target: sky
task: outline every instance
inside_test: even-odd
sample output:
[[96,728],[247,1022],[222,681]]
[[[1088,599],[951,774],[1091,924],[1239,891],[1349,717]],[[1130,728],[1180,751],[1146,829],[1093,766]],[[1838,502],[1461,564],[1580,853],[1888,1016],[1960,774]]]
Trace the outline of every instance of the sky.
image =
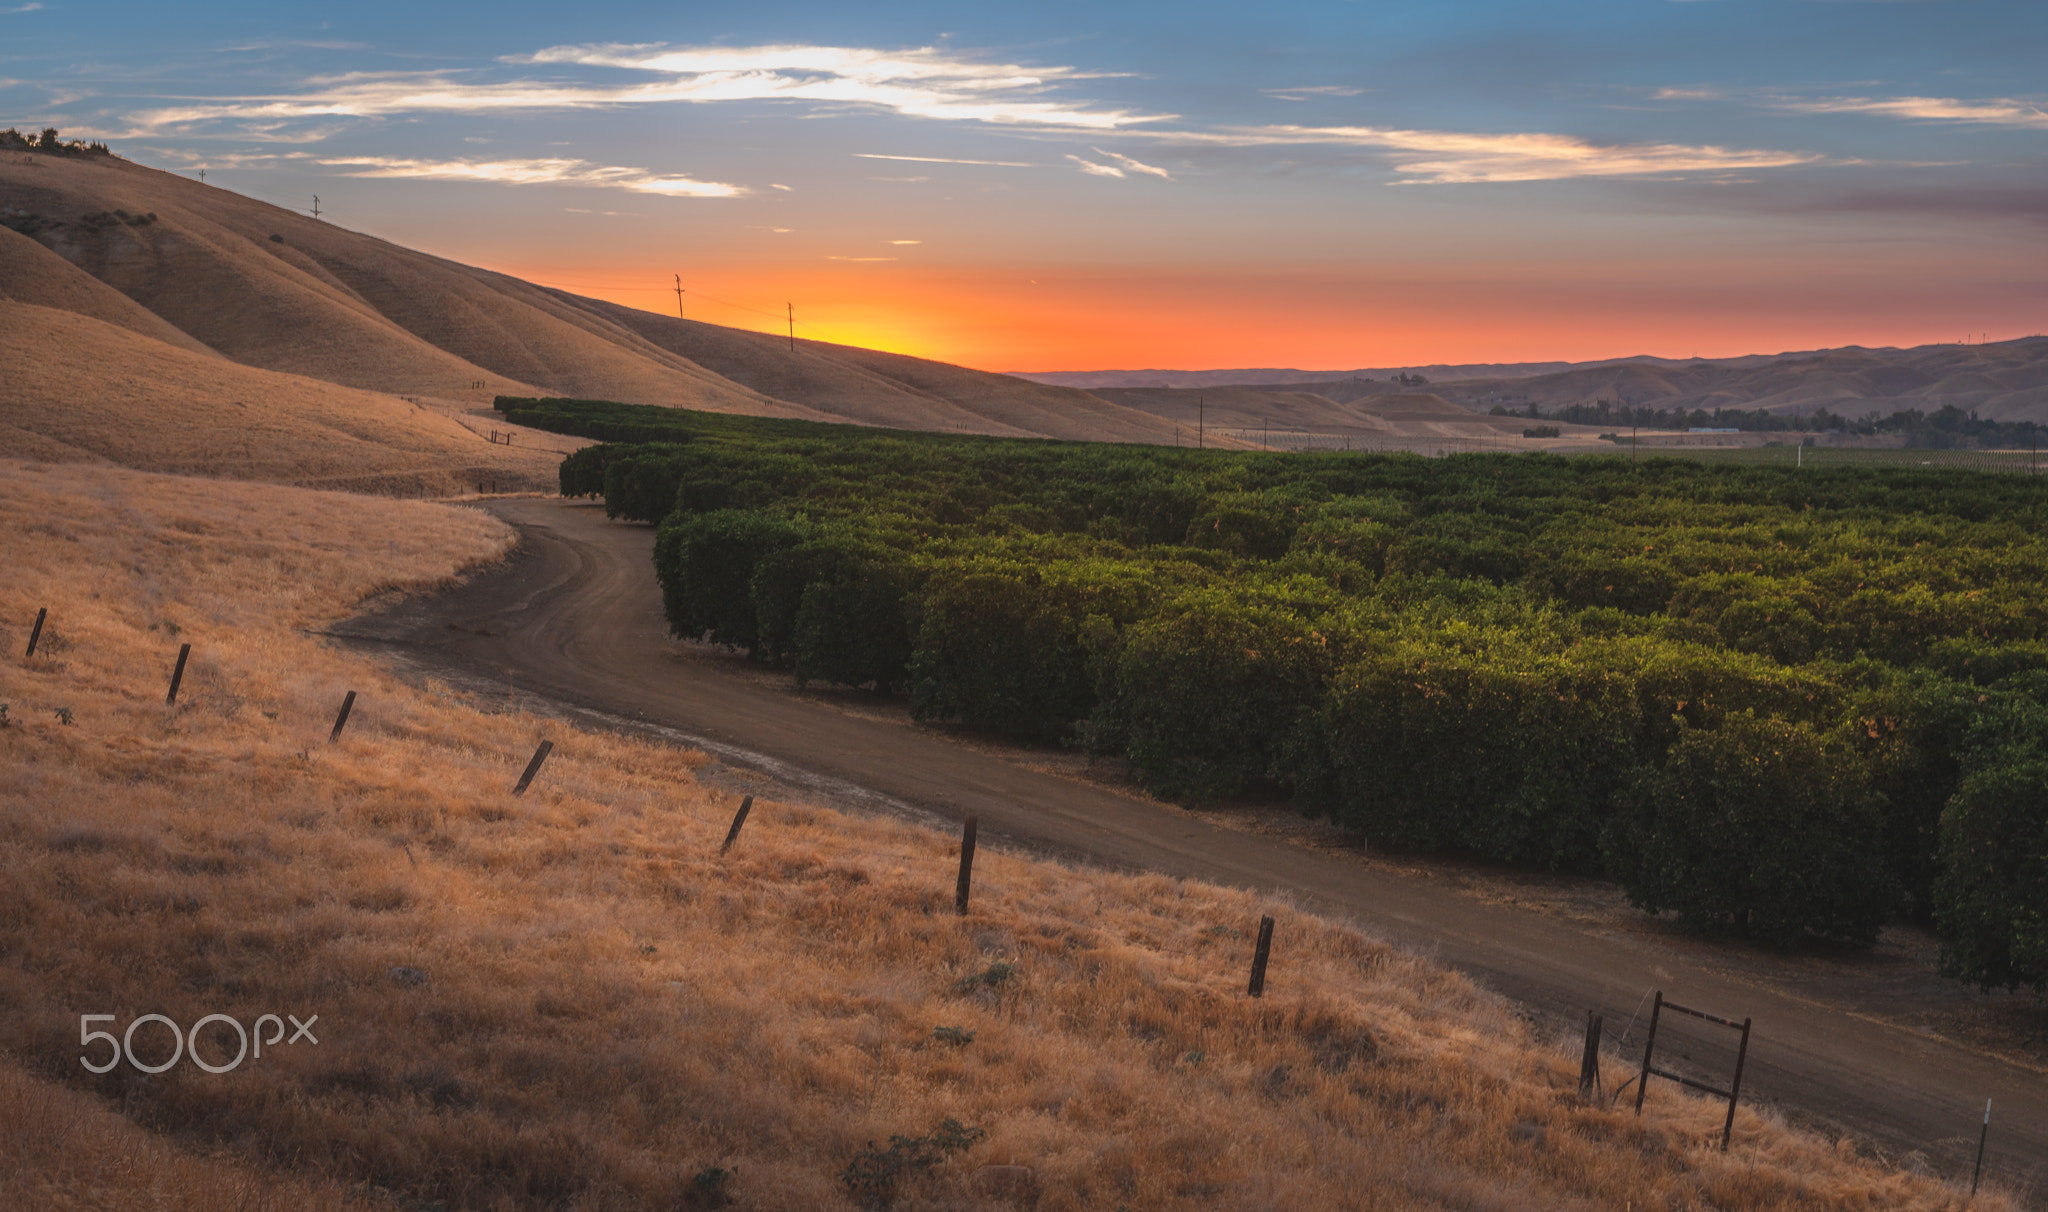
[[649,310],[773,332],[858,344],[998,370],[1329,368],[1700,355],[2005,339],[2048,332],[2048,6],[2031,0],[1606,0],[1271,3],[639,3],[172,3],[0,0],[0,124],[105,140],[130,159],[295,209],[426,252]]

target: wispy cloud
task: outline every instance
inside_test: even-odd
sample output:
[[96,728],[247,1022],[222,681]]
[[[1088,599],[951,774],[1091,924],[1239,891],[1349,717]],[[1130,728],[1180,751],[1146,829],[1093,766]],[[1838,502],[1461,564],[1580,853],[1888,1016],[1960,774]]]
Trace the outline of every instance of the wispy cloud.
[[1105,151],[1100,148],[1091,148],[1096,154],[1113,161],[1127,172],[1155,176],[1169,181],[1173,180],[1167,169],[1143,163],[1133,158],[1118,153]]
[[33,2],[10,8],[0,9],[0,15],[16,15],[43,10],[45,5],[38,2]]
[[[349,121],[438,114],[482,114],[748,101],[796,102],[816,110],[859,108],[930,120],[1012,128],[1042,138],[1142,139],[1170,145],[1223,147],[1322,146],[1377,152],[1408,182],[1434,184],[1614,177],[1711,176],[1829,162],[1815,153],[1658,142],[1604,143],[1556,132],[1492,133],[1294,124],[1174,129],[1177,115],[1134,111],[1071,96],[1073,84],[1105,75],[1062,66],[1023,66],[930,47],[896,50],[822,46],[690,47],[609,44],[554,47],[502,61],[515,66],[589,70],[586,78],[488,78],[483,72],[360,72],[309,81],[305,90],[288,94],[222,98],[150,109],[132,116],[129,137],[316,141]],[[479,180],[572,182],[687,196],[735,196],[739,188],[565,159],[428,161],[355,161],[365,174]],[[2019,104],[1841,98],[1805,104],[1886,111],[1933,120],[2036,121],[2041,111]],[[1093,146],[1064,158],[1086,174],[1114,178],[1145,176],[1174,180],[1165,168]],[[853,152],[868,160],[1037,168],[1033,162]],[[1363,90],[1335,84],[1265,90],[1276,97],[1353,96]]]
[[1080,171],[1087,174],[1121,179],[1127,175],[1121,167],[1093,162],[1081,156],[1068,153],[1065,158],[1079,166]]
[[1702,101],[1735,101],[1783,112],[1822,114],[1867,114],[1919,122],[1980,124],[2048,130],[2048,111],[2041,102],[2009,98],[1967,99],[1918,96],[1804,96],[1764,90],[1737,90],[1709,87],[1662,87],[1649,94],[1653,100]]
[[635,70],[656,79],[621,84],[529,79],[487,82],[472,72],[359,72],[321,79],[302,92],[228,98],[145,110],[130,116],[140,132],[200,134],[210,125],[447,113],[469,114],[609,108],[663,104],[756,101],[800,102],[829,107],[877,108],[906,116],[997,125],[1103,131],[1172,118],[1051,97],[1057,84],[1100,75],[1063,67],[1032,68],[981,61],[928,48],[894,52],[841,47],[671,48],[656,46],[563,46],[505,60],[511,63]]
[[624,68],[667,76],[671,80],[655,87],[687,100],[786,100],[875,107],[910,116],[952,121],[1107,129],[1166,118],[1048,97],[1058,83],[1103,76],[1068,67],[1037,67],[984,61],[929,47],[892,51],[867,48],[788,45],[735,48],[611,44],[555,47],[508,61]]
[[890,262],[899,259],[894,257],[876,257],[833,255],[826,255],[824,259],[830,260],[863,263],[884,262]]
[[2039,129],[2048,129],[2048,112],[2040,104],[2011,99],[1964,100],[1952,98],[1904,96],[1883,98],[1860,97],[1778,98],[1772,102],[1775,108],[1804,113],[1862,113],[1926,122],[1981,124]]
[[748,191],[735,185],[657,174],[645,169],[602,166],[578,159],[529,159],[482,161],[451,161],[388,157],[335,157],[317,159],[323,165],[350,169],[342,175],[367,178],[400,178],[479,182],[520,185],[553,184],[608,187],[671,197],[727,198],[744,196]]
[[987,166],[1018,167],[1039,167],[1030,162],[945,158],[871,153],[849,153],[854,157],[859,158],[927,163],[940,163]]
[[1719,174],[1825,163],[1826,158],[1814,153],[1665,143],[1600,144],[1575,136],[1539,132],[1496,134],[1347,127],[1274,125],[1213,131],[1135,131],[1131,133],[1171,143],[1234,147],[1333,145],[1386,151],[1395,169],[1414,183],[1436,184],[1533,181],[1589,177],[1634,177]]

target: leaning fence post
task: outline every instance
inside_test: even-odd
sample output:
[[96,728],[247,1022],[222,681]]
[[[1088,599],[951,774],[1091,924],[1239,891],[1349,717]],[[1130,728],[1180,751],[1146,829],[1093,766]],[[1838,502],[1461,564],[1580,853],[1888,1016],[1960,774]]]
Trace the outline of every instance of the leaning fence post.
[[553,746],[551,741],[542,740],[513,790],[513,796],[522,796],[546,759]]
[[47,614],[47,607],[41,607],[38,611],[27,646],[25,654],[25,659],[34,655]]
[[1722,1152],[1727,1151],[1732,1135],[1732,1128],[1739,1096],[1747,1049],[1753,1019],[1746,1017],[1742,1025],[1742,1031],[1729,1098],[1729,1107],[1724,1129]]
[[1637,1116],[1641,1113],[1648,1079],[1651,1071],[1654,1044],[1663,1001],[1661,990],[1657,990],[1645,1044],[1642,1071],[1638,1080],[1638,1092],[1635,1109]]
[[727,835],[720,849],[720,854],[726,853],[733,845],[738,837],[750,811],[753,797],[749,794],[743,800],[734,817]]
[[1262,997],[1275,922],[1271,916],[1262,916],[1256,943],[1247,995],[1254,998]]
[[191,643],[185,643],[181,646],[170,682],[166,700],[166,705],[174,705],[191,650]]
[[346,694],[341,706],[329,738],[330,744],[338,740],[349,717],[354,702],[358,693],[350,689]]
[[1590,1096],[1599,1084],[1599,1051],[1604,1017],[1589,1010],[1579,1084],[1580,1096]]
[[972,869],[978,825],[978,817],[970,814],[965,821],[961,842],[959,870],[956,891],[956,912],[964,916],[968,911]]

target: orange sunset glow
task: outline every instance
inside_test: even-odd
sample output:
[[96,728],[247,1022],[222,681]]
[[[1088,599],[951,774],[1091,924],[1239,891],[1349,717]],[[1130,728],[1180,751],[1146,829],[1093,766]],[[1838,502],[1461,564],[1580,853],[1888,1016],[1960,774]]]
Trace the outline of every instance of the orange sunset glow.
[[[1752,266],[1675,264],[1646,266],[1638,281],[1620,274],[1589,276],[1562,265],[1527,265],[1490,272],[1471,266],[1354,275],[1337,268],[1225,273],[1138,267],[1115,270],[992,265],[961,269],[877,266],[708,271],[686,281],[680,314],[692,319],[780,335],[789,331],[778,303],[794,303],[797,338],[856,345],[1000,371],[1079,367],[1368,367],[1490,361],[1591,360],[1636,354],[1713,357],[1858,344],[1904,346],[1984,338],[1984,323],[2001,312],[1965,267],[1911,266],[1912,291],[1891,288],[1895,266],[1804,266],[1797,289],[1757,289]],[[662,314],[678,314],[674,287],[632,285],[629,266],[514,266],[502,267],[514,276]],[[2011,304],[2025,300],[2025,284],[2011,285]],[[2029,335],[1990,331],[1990,340]]]

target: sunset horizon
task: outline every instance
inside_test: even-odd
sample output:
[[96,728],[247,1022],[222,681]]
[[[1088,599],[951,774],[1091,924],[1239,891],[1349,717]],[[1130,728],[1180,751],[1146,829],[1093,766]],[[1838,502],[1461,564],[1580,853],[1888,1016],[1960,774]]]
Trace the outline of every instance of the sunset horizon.
[[1853,345],[1880,347],[2012,339],[2048,330],[2041,144],[2048,116],[2027,49],[2044,16],[1995,5],[1997,38],[1942,5],[1699,3],[1545,9],[1469,2],[1425,12],[1308,5],[1253,17],[1204,9],[1169,38],[1158,8],[968,16],[906,4],[855,17],[821,5],[778,17],[650,16],[631,4],[514,12],[492,20],[457,6],[392,37],[396,6],[373,5],[319,22],[232,5],[175,20],[118,3],[86,28],[69,5],[29,4],[0,12],[0,125],[108,141],[121,156],[301,211],[411,248],[648,311],[770,333],[865,346],[998,371],[1372,366],[1739,356]]

